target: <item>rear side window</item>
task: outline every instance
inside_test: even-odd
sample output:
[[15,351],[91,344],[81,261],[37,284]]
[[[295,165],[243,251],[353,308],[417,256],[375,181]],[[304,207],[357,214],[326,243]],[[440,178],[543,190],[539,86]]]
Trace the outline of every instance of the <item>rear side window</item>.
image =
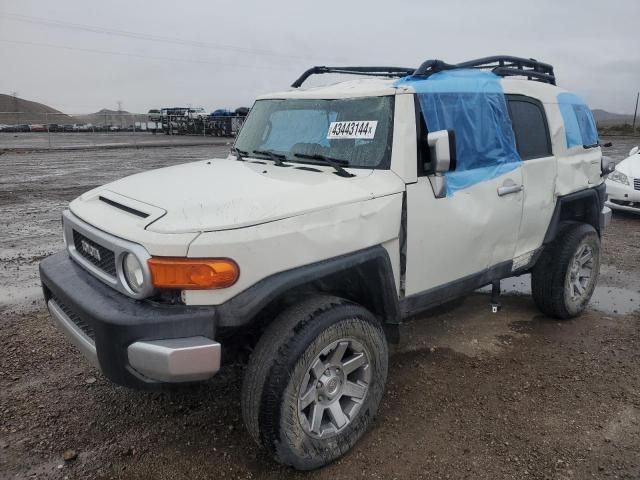
[[509,109],[517,146],[520,157],[524,160],[552,156],[551,146],[545,114],[542,105],[538,102],[532,99],[525,97],[508,97]]
[[574,105],[574,110],[584,146],[593,146],[598,144],[598,135],[597,130],[591,111],[587,105]]
[[576,146],[590,148],[599,146],[599,142],[597,128],[591,110],[579,96],[569,92],[563,92],[558,95],[558,105],[563,118],[567,148],[571,148]]

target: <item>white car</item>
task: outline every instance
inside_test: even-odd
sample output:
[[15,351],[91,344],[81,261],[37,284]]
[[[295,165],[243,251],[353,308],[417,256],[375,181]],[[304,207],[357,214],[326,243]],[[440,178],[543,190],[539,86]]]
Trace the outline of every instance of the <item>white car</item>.
[[[261,97],[254,104],[228,156],[145,172],[99,187],[72,201],[62,217],[66,249],[40,262],[40,276],[51,317],[85,355],[111,381],[133,388],[162,389],[176,383],[208,380],[233,356],[223,352],[251,352],[242,387],[242,415],[250,435],[278,461],[305,471],[323,466],[347,452],[368,429],[383,396],[388,367],[388,342],[396,342],[400,321],[492,283],[497,291],[500,279],[531,272],[533,300],[543,313],[561,320],[578,316],[588,304],[598,279],[601,235],[612,213],[606,208],[601,149],[591,111],[580,98],[557,87],[552,66],[530,59],[497,56],[451,65],[433,59],[416,69],[393,67],[310,68],[289,89]],[[378,76],[309,89],[299,88],[310,75],[327,73]]]
[[629,151],[629,156],[618,164],[613,172],[609,174],[606,180],[606,191],[608,198],[606,205],[612,209],[626,211],[640,214],[640,150],[637,145]]

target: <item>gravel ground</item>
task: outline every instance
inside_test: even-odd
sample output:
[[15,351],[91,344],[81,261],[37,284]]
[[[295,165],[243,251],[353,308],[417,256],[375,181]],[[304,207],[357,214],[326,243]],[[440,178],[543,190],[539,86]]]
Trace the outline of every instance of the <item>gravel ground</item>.
[[600,136],[601,143],[611,142],[612,146],[603,149],[603,153],[617,162],[621,161],[628,156],[630,150],[635,146],[640,145],[640,137],[622,136]]
[[7,150],[19,150],[23,151],[30,150],[55,149],[102,148],[161,146],[190,146],[206,144],[225,144],[233,141],[232,139],[208,136],[190,135],[170,135],[158,134],[154,135],[148,132],[112,132],[90,133],[78,132],[72,133],[56,132],[51,134],[35,132],[14,133],[0,132],[0,151]]
[[[562,323],[543,317],[528,296],[527,277],[506,281],[502,311],[489,314],[488,297],[483,291],[408,322],[391,358],[388,387],[378,419],[363,440],[341,460],[321,470],[305,474],[278,466],[253,444],[241,423],[239,403],[240,364],[226,367],[211,382],[170,392],[144,393],[112,385],[88,365],[51,324],[39,295],[36,266],[41,258],[61,248],[60,211],[69,200],[92,187],[141,170],[223,154],[227,146],[82,151],[0,155],[0,284],[4,286],[0,299],[0,478],[96,479],[301,478],[326,479],[380,478],[527,479],[640,478],[640,217],[616,214],[605,236],[602,275],[598,291],[588,311],[578,319]],[[628,152],[630,144],[617,147]]]

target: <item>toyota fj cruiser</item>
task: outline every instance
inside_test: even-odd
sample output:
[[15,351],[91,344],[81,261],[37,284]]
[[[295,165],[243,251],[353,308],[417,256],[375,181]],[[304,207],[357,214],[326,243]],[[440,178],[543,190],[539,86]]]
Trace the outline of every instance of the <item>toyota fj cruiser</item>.
[[[599,273],[601,233],[609,218],[602,176],[612,168],[604,165],[591,110],[577,96],[557,88],[552,66],[530,59],[500,56],[453,64],[431,60],[416,69],[383,67],[311,68],[286,91],[261,97],[255,102],[229,156],[138,174],[95,189],[72,201],[62,217],[66,250],[43,260],[40,266],[44,295],[53,319],[83,353],[111,381],[131,387],[151,388],[210,379],[228,358],[221,346],[246,346],[251,352],[242,389],[242,412],[250,435],[280,462],[302,470],[322,466],[348,451],[367,429],[377,411],[384,390],[388,363],[387,341],[394,341],[401,320],[507,277],[531,272],[534,303],[546,314],[563,320],[581,314],[591,297]],[[327,73],[373,76],[310,89],[299,88],[310,75]]]

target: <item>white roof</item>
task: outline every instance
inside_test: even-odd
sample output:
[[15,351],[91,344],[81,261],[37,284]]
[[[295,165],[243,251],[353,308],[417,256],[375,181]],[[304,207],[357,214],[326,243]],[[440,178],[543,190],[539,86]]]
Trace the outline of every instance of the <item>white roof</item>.
[[[400,93],[416,93],[410,85],[394,86],[397,79],[363,78],[335,83],[330,85],[316,87],[292,89],[285,91],[262,95],[257,99],[282,99],[286,98],[317,99],[352,98],[366,96],[373,96],[394,95]],[[557,95],[565,90],[547,83],[515,77],[501,78],[501,83],[505,94],[519,94],[528,96],[538,99],[544,103],[557,103]]]
[[533,81],[517,77],[508,77],[502,79],[501,84],[505,94],[516,94],[525,95],[539,100],[543,103],[558,103],[557,97],[559,93],[567,92],[566,90],[550,84],[538,81]]
[[287,91],[268,94],[258,97],[258,99],[300,98],[320,99],[343,98],[351,98],[365,96],[372,96],[395,95],[399,90],[392,84],[398,79],[362,78],[353,80],[344,81],[325,86],[306,88],[291,89]]

